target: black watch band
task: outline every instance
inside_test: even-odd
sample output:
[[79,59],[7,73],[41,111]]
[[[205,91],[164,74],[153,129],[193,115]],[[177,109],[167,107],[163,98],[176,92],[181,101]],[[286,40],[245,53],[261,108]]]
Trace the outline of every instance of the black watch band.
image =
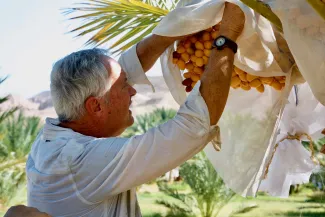
[[221,35],[219,36],[215,39],[213,43],[213,47],[217,48],[217,50],[222,50],[226,47],[230,48],[234,53],[237,53],[238,46],[237,43],[228,38],[224,36]]

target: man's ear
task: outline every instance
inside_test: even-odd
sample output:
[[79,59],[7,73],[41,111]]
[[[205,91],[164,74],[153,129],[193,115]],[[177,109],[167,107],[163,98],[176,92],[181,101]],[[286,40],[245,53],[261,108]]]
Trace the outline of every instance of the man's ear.
[[100,100],[98,98],[91,96],[87,98],[85,102],[85,108],[87,113],[91,115],[95,115],[102,110]]

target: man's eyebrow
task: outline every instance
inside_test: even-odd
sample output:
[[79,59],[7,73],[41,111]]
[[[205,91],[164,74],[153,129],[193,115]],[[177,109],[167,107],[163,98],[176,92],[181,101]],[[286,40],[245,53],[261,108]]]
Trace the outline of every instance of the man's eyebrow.
[[127,80],[127,75],[123,70],[122,68],[121,70],[121,76],[123,76],[125,77],[124,80],[126,83],[128,79]]

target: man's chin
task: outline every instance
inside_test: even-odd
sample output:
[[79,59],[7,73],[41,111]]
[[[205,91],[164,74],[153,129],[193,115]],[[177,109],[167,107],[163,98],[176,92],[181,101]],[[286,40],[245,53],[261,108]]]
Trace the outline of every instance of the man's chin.
[[134,121],[134,118],[132,114],[132,112],[131,110],[129,114],[130,126],[133,125]]

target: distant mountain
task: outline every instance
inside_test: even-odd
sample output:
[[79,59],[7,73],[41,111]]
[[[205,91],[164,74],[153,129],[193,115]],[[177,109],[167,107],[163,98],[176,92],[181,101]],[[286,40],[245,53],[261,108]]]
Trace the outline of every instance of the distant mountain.
[[[157,108],[165,107],[166,108],[171,108],[176,110],[180,107],[174,100],[170,93],[169,94],[168,88],[162,76],[158,77],[149,77],[149,79],[152,83],[155,89],[155,92],[152,92],[151,86],[147,85],[135,85],[135,89],[137,90],[137,94],[132,98],[132,102],[131,109],[134,116],[143,114],[151,111]],[[50,91],[44,91],[28,99],[26,99],[17,95],[10,95],[9,99],[6,103],[0,104],[0,110],[5,110],[15,106],[19,106],[24,113],[29,116],[38,116],[44,121],[46,117],[57,117],[53,105],[51,97]]]
[[53,105],[51,97],[50,91],[44,91],[30,98],[29,100],[35,103],[39,104],[39,110],[43,110],[47,108],[53,107]]
[[40,104],[24,98],[18,95],[9,95],[8,100],[0,105],[0,111],[5,111],[13,107],[19,107],[20,111],[21,111],[27,116],[35,116],[39,117],[44,121],[46,117],[56,117],[56,114],[53,106],[45,109],[39,110]]
[[38,110],[38,104],[33,102],[18,95],[11,94],[8,96],[8,100],[1,104],[0,105],[1,106],[0,109],[3,110],[7,110],[13,107],[19,107],[24,109],[25,110]]
[[155,92],[153,92],[151,86],[147,85],[135,85],[135,89],[137,90],[137,94],[133,97],[132,102],[131,109],[134,116],[143,114],[151,111],[157,108],[161,108],[161,107],[174,109],[178,110],[179,106],[175,101],[170,93],[168,88],[162,76],[158,76],[160,77],[149,77],[149,79],[153,85],[155,89]]

